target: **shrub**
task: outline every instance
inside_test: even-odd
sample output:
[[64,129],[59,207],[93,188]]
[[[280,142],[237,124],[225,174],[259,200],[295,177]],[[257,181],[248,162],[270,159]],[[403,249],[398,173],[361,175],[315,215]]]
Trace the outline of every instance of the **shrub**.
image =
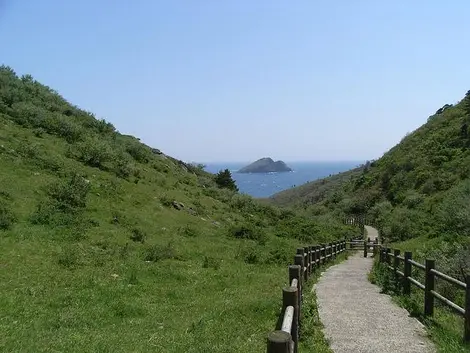
[[175,259],[177,258],[177,254],[175,249],[172,243],[170,241],[168,244],[164,245],[153,245],[148,247],[145,251],[144,260],[146,261],[157,262],[162,260],[171,259]]
[[11,211],[6,202],[0,200],[0,230],[7,230],[11,229],[13,225],[16,221],[16,217],[12,211]]
[[437,217],[440,222],[442,231],[443,231],[449,234],[460,235],[466,235],[470,234],[470,179],[462,182],[448,193],[445,198],[439,206],[437,213]]
[[198,236],[198,231],[193,227],[189,225],[184,225],[186,226],[181,226],[179,229],[179,233],[185,236],[191,237],[195,237]]
[[142,144],[137,142],[129,142],[126,146],[126,152],[130,154],[135,160],[141,163],[148,163],[151,157],[151,153],[149,149]]
[[47,188],[47,200],[38,204],[36,211],[31,218],[31,222],[37,224],[75,224],[76,226],[83,221],[80,217],[86,207],[87,197],[90,187],[89,182],[79,175],[75,174],[71,179],[63,182],[54,183]]
[[109,143],[105,140],[99,139],[95,137],[91,138],[88,138],[81,142],[76,145],[77,158],[81,161],[90,166],[99,168],[103,169],[105,163],[113,160],[115,156],[111,147]]
[[166,194],[165,193],[161,195],[160,195],[159,199],[162,205],[166,207],[170,207],[173,203],[174,200]]
[[259,251],[255,245],[251,244],[246,246],[241,246],[238,250],[235,256],[236,259],[240,259],[244,261],[245,263],[250,264],[257,264],[261,262],[261,256]]
[[135,242],[137,242],[144,243],[145,241],[146,236],[145,232],[138,228],[133,228],[131,231],[132,235],[131,233],[130,239]]
[[253,226],[249,224],[238,225],[232,226],[229,230],[229,236],[239,239],[245,239],[258,241],[261,245],[265,243],[267,237],[265,232],[261,229]]
[[205,268],[212,268],[216,270],[218,270],[219,269],[221,265],[221,261],[220,259],[208,256],[204,256],[203,264],[202,267]]

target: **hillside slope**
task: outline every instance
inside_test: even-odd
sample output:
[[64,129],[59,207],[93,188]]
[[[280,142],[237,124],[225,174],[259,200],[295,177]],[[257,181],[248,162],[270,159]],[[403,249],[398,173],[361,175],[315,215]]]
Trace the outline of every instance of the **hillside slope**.
[[347,214],[365,214],[377,224],[385,238],[392,241],[403,240],[418,237],[430,237],[447,236],[457,241],[461,238],[465,241],[470,233],[470,127],[470,90],[461,102],[454,106],[447,104],[438,110],[424,125],[402,139],[402,141],[376,161],[370,162],[360,168],[280,193],[270,198],[273,204],[294,206],[305,209],[312,214],[333,214],[340,216]]
[[18,77],[11,68],[1,66],[0,75],[0,352],[235,352],[262,351],[265,347],[265,334],[273,328],[279,310],[280,290],[285,281],[285,269],[298,245],[343,237],[352,231],[332,222],[315,222],[289,211],[259,204],[250,198],[216,186],[214,176],[142,144],[136,138],[118,133],[113,125],[68,103],[54,91],[28,76]]

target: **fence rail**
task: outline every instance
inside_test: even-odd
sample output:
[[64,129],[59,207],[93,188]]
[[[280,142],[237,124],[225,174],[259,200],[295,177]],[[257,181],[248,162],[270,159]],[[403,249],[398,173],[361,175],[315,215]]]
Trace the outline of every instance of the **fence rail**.
[[[433,316],[435,304],[434,299],[438,300],[457,314],[464,318],[464,330],[463,339],[465,343],[470,343],[470,277],[466,277],[466,283],[450,276],[435,269],[435,261],[432,259],[426,259],[424,264],[417,262],[412,259],[412,252],[405,252],[403,257],[400,256],[400,250],[396,249],[384,248],[380,247],[380,262],[387,265],[385,266],[394,273],[395,284],[401,288],[404,295],[409,296],[411,293],[411,284],[424,291],[424,316]],[[435,284],[437,278],[443,280],[457,287],[457,289],[465,291],[465,300],[464,307],[460,306],[436,291]],[[417,279],[412,277],[412,269],[415,268],[424,271],[425,284],[421,283]],[[403,262],[403,271],[400,270],[400,266]],[[393,258],[393,266],[390,265]]]
[[351,245],[357,243],[363,244],[364,240],[357,240],[351,239],[350,241],[342,240],[333,243],[309,246],[297,249],[296,255],[294,257],[294,264],[288,267],[289,282],[290,286],[282,288],[283,298],[283,302],[281,314],[279,321],[280,325],[276,330],[269,333],[267,340],[267,353],[298,353],[298,343],[301,332],[301,326],[303,293],[303,289],[308,279],[319,267],[329,261],[333,260],[340,254],[348,250],[354,250]]

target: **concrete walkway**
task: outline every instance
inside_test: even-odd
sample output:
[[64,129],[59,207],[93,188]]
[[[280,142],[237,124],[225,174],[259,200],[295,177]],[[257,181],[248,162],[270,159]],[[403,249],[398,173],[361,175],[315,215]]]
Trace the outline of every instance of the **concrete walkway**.
[[[380,294],[380,289],[369,282],[367,276],[372,266],[373,259],[363,257],[363,252],[359,251],[341,264],[333,266],[326,270],[315,287],[317,298],[320,319],[324,326],[324,333],[335,353],[364,353],[368,352],[399,353],[403,352],[416,353],[429,353],[436,351],[429,340],[421,323],[415,319],[410,317],[407,311],[393,303],[388,295]],[[376,230],[370,227],[366,227],[369,236],[372,240],[378,236]]]

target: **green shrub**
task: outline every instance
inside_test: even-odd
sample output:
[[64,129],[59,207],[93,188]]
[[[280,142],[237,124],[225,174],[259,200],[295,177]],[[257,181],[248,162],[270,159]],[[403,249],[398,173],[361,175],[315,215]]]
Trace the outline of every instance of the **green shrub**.
[[174,199],[170,197],[166,194],[165,193],[161,195],[160,195],[159,199],[162,205],[166,207],[168,207],[172,206]]
[[220,269],[221,265],[221,261],[220,259],[209,256],[204,256],[203,264],[202,267],[205,268],[212,268],[216,270]]
[[147,163],[150,161],[151,157],[151,153],[149,149],[149,148],[138,142],[128,142],[126,146],[126,152],[130,155],[137,161],[141,163]]
[[229,232],[229,236],[239,239],[245,239],[258,241],[260,243],[265,243],[267,236],[265,232],[261,229],[253,226],[250,224],[240,224],[242,225],[237,225],[230,227]]
[[145,243],[146,236],[145,232],[138,228],[134,228],[131,230],[131,234],[130,239],[135,242]]
[[194,237],[198,236],[199,233],[198,233],[197,229],[189,225],[184,225],[186,226],[182,226],[178,229],[179,233],[185,236],[190,237]]
[[35,212],[31,218],[31,222],[35,224],[63,224],[61,225],[73,224],[76,226],[85,220],[80,217],[86,207],[87,198],[90,188],[89,182],[77,174],[74,174],[71,179],[49,185],[46,189],[47,200],[39,203]]
[[17,220],[16,216],[14,214],[7,203],[0,199],[0,230],[7,230],[11,229],[13,225]]
[[153,245],[146,248],[144,258],[145,261],[157,262],[162,260],[171,259],[176,259],[178,258],[176,250],[171,242],[167,243],[169,244],[163,245]]
[[78,159],[87,165],[103,169],[106,162],[114,161],[115,156],[110,144],[105,140],[94,137],[89,137],[76,145],[76,154]]

